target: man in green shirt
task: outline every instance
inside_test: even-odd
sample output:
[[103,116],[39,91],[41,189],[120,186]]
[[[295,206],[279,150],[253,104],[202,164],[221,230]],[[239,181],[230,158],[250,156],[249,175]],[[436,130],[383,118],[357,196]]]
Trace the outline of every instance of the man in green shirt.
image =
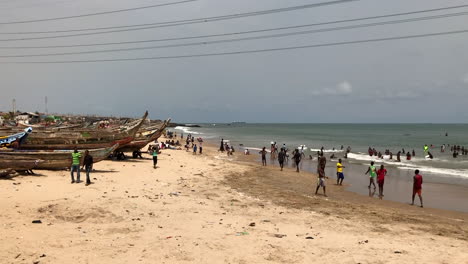
[[373,186],[375,191],[376,187],[375,182],[376,175],[377,177],[376,169],[374,165],[374,163],[372,160],[371,164],[365,174],[369,173],[370,177],[370,180],[368,188],[370,189],[371,187],[372,184]]
[[72,154],[72,160],[71,173],[71,177],[72,181],[71,182],[72,184],[75,183],[74,176],[74,171],[77,171],[77,179],[76,183],[80,183],[80,168],[81,152],[80,154],[76,148]]

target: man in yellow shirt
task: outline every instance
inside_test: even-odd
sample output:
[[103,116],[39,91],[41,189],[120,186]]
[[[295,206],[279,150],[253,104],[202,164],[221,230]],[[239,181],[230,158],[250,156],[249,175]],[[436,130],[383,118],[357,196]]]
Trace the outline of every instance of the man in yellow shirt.
[[344,179],[343,168],[346,168],[342,165],[342,161],[340,158],[337,164],[337,185],[342,185],[343,179]]

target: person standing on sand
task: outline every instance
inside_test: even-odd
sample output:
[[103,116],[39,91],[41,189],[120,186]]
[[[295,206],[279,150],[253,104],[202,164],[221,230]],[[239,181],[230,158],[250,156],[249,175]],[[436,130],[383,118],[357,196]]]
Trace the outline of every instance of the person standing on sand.
[[158,148],[155,146],[152,150],[153,164],[153,168],[155,169],[157,168],[158,156],[159,148]]
[[224,139],[221,139],[220,149],[218,149],[222,152],[224,152],[225,148],[224,150]]
[[278,156],[278,160],[281,170],[282,171],[283,171],[284,163],[286,156],[285,150],[282,148],[279,153]]
[[420,201],[421,204],[420,207],[423,207],[422,190],[423,179],[422,175],[419,174],[419,170],[415,170],[415,175],[413,179],[413,188],[412,201],[411,205],[415,205],[414,204],[415,195],[418,194]]
[[369,178],[369,184],[368,188],[370,189],[372,184],[373,185],[375,190],[376,188],[375,182],[376,174],[376,169],[374,165],[374,163],[372,160],[371,164],[368,169],[365,173],[366,176],[369,172],[370,177]]
[[86,186],[87,186],[93,183],[90,180],[90,173],[92,169],[93,165],[93,157],[90,155],[88,150],[86,150],[85,153],[83,164],[82,170],[83,169],[85,169],[86,175]]
[[318,176],[318,180],[315,194],[317,194],[320,187],[323,187],[324,196],[327,197],[326,192],[326,186],[325,181],[326,175],[325,177],[326,158],[322,155],[321,155],[318,160],[317,170]]
[[78,152],[77,148],[75,148],[73,154],[72,152],[72,157],[71,176],[71,183],[75,183],[74,175],[74,171],[77,171],[77,179],[76,183],[80,183],[80,166],[81,154],[82,153]]
[[201,155],[203,151],[203,146],[202,145],[203,141],[200,141],[199,144],[199,154]]
[[295,160],[296,167],[296,171],[299,172],[299,165],[301,161],[302,157],[302,155],[298,149],[297,150],[296,148],[295,153],[293,157],[294,162]]
[[197,145],[195,144],[193,144],[193,154],[196,155],[197,153]]
[[384,167],[384,165],[381,165],[380,169],[377,172],[377,179],[379,190],[379,198],[382,199],[383,195],[384,197],[383,192],[384,180],[387,173],[387,171]]
[[267,166],[266,159],[266,153],[267,155],[266,147],[262,147],[264,148],[258,153],[262,155],[262,166]]
[[337,185],[342,185],[342,183],[344,179],[343,168],[346,168],[342,165],[342,161],[343,160],[339,159],[337,165]]

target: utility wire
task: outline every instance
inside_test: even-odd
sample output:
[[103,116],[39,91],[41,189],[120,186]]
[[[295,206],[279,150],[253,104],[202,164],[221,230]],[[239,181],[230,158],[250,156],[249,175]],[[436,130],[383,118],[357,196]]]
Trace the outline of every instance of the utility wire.
[[373,27],[375,26],[390,25],[413,22],[444,18],[464,15],[468,15],[468,12],[461,12],[452,14],[438,15],[422,17],[397,20],[354,25],[329,28],[282,33],[259,36],[245,37],[241,38],[206,41],[186,43],[165,45],[141,47],[125,48],[112,49],[88,51],[65,52],[57,53],[30,54],[16,55],[0,55],[0,58],[14,58],[35,57],[56,56],[103,53],[132,51],[166,48],[194,46],[213,44],[227,43],[243,41],[264,39],[310,34],[327,32],[351,29]]
[[[168,41],[194,39],[200,38],[224,36],[245,34],[265,32],[279,30],[291,29],[307,27],[328,25],[335,24],[360,21],[377,19],[409,15],[425,13],[445,10],[456,9],[464,7],[468,7],[468,5],[462,5],[460,6],[455,6],[432,9],[421,10],[417,11],[375,16],[334,21],[309,24],[277,28],[257,30],[229,33],[195,36],[188,37],[170,38],[150,40],[131,41],[84,44],[60,45],[34,46],[20,46],[0,47],[0,49],[22,49],[45,48],[58,48],[79,47],[94,46],[115,45],[139,43]],[[171,24],[167,25],[162,25],[151,27],[131,29],[115,30],[111,31],[76,34],[53,36],[6,39],[0,39],[0,42],[7,42],[21,40],[30,40],[45,39],[80,36],[104,34],[109,33],[129,31],[145,29],[157,27],[165,27],[183,25],[181,24]],[[233,17],[231,18],[223,18],[222,20],[235,18],[239,17]],[[197,22],[198,23],[203,23],[207,21]],[[189,23],[193,25],[193,22]]]
[[0,61],[0,64],[54,64],[77,63],[88,63],[107,62],[130,61],[160,60],[171,59],[193,58],[221,56],[245,54],[251,54],[282,51],[305,49],[324,47],[348,45],[364,43],[382,42],[384,41],[399,40],[430,37],[439,36],[468,33],[468,30],[459,30],[455,31],[451,31],[412,35],[400,36],[383,38],[379,38],[359,40],[354,41],[338,42],[319,44],[299,46],[293,46],[277,48],[263,49],[248,50],[228,52],[214,53],[190,54],[184,55],[149,57],[125,58],[108,59],[88,60],[73,60],[51,61]]
[[[73,32],[90,31],[114,29],[141,27],[143,28],[124,30],[125,31],[137,30],[161,27],[174,26],[192,24],[240,18],[254,16],[264,15],[312,8],[358,1],[361,0],[337,0],[335,1],[325,2],[282,8],[266,10],[232,14],[228,15],[207,17],[202,18],[178,20],[174,21],[159,22],[140,24],[118,26],[102,27],[75,29],[44,31],[14,32],[0,32],[0,34],[6,35],[29,34],[43,34],[60,33]],[[86,35],[84,34],[70,35],[52,36],[48,38],[66,37]],[[105,32],[100,32],[88,33],[88,35],[118,32],[122,31],[107,31]],[[25,39],[15,39],[18,40],[39,39],[41,38],[27,38]],[[197,0],[189,0],[193,2]]]
[[102,15],[112,14],[116,13],[132,11],[153,8],[174,5],[191,2],[198,1],[196,0],[183,0],[183,1],[151,5],[138,7],[116,10],[108,11],[93,13],[77,15],[51,18],[37,19],[32,20],[16,21],[0,22],[0,26],[1,25],[22,24],[31,23],[43,22],[69,19],[86,17]]

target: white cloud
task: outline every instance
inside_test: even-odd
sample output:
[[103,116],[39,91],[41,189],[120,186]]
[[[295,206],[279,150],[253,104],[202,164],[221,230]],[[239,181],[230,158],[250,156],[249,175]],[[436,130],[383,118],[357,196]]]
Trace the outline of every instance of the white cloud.
[[313,95],[344,95],[351,94],[353,91],[352,85],[348,81],[344,81],[331,88],[329,87],[322,89],[316,90],[312,90],[311,93]]

